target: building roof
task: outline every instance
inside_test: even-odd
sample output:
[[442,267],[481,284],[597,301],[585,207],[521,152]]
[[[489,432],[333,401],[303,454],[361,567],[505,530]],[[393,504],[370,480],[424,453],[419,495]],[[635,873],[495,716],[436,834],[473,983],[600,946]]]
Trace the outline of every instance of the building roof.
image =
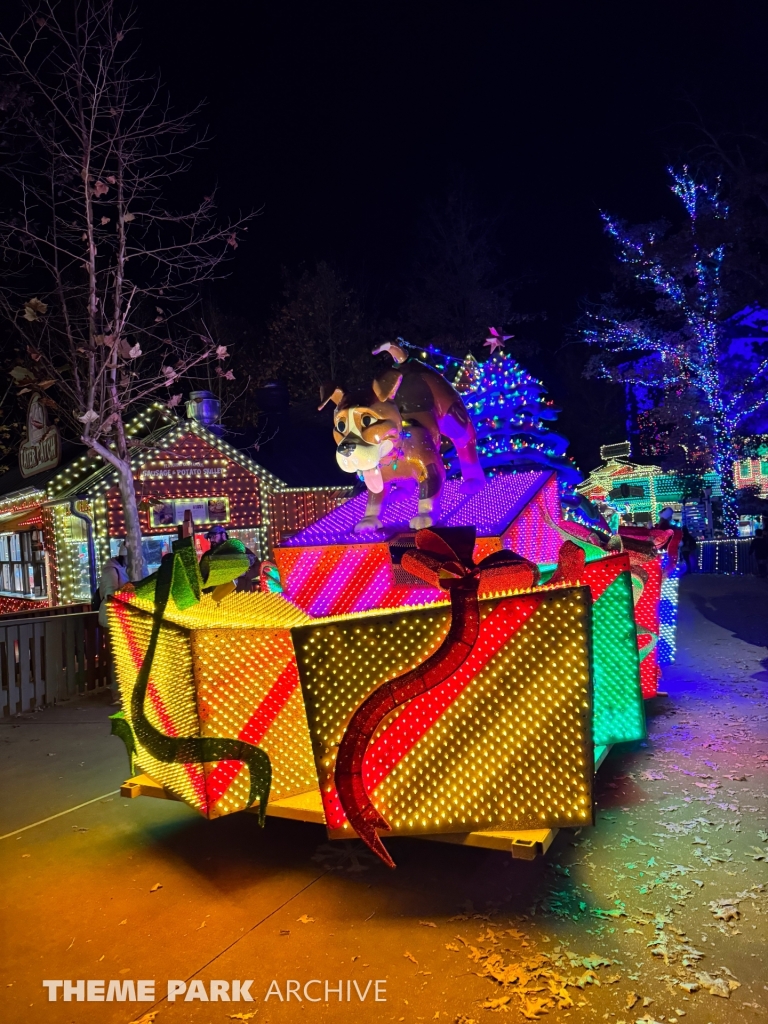
[[[195,420],[181,420],[158,403],[153,405],[125,425],[129,437],[141,442],[131,460],[134,471],[156,453],[157,448],[168,448],[185,434],[195,433],[259,478],[269,489],[280,490],[285,487],[284,482],[253,460],[250,456]],[[65,501],[89,492],[115,474],[114,467],[93,458],[83,445],[68,443],[63,450],[69,457],[56,468],[25,479],[16,467],[0,477],[0,501],[25,491],[31,493],[36,490],[46,492],[47,500]]]

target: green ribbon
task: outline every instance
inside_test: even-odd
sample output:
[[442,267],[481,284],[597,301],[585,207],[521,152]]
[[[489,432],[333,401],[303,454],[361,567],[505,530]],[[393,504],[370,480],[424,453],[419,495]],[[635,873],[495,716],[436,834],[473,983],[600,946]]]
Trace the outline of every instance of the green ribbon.
[[131,716],[135,736],[152,757],[161,762],[185,764],[230,760],[241,761],[248,766],[250,778],[248,808],[259,798],[259,822],[263,827],[272,780],[271,763],[268,754],[257,746],[235,738],[199,737],[170,737],[154,727],[145,714],[144,705],[152,666],[167,604],[171,597],[178,609],[183,611],[199,601],[204,585],[216,586],[231,581],[242,573],[251,563],[241,541],[228,541],[226,550],[219,555],[220,548],[208,559],[206,577],[204,581],[196,556],[193,536],[173,543],[173,552],[164,556],[158,571],[139,583],[135,588],[138,597],[154,600],[153,623],[149,643],[131,695]]

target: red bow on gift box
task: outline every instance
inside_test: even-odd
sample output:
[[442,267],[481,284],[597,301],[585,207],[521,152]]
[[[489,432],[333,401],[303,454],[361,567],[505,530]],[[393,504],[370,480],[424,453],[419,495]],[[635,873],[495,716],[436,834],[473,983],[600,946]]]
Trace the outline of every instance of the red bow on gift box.
[[363,764],[369,743],[383,720],[399,706],[437,686],[456,672],[469,655],[478,636],[480,617],[478,594],[480,586],[496,590],[530,589],[538,583],[539,574],[537,565],[510,551],[494,552],[476,565],[473,560],[476,535],[474,527],[425,529],[416,533],[416,550],[403,554],[402,567],[432,585],[448,591],[451,599],[451,625],[446,638],[437,650],[418,667],[377,687],[354,712],[339,747],[334,776],[340,802],[350,824],[365,844],[390,867],[395,866],[376,830],[390,831],[390,825],[373,804],[363,783]]

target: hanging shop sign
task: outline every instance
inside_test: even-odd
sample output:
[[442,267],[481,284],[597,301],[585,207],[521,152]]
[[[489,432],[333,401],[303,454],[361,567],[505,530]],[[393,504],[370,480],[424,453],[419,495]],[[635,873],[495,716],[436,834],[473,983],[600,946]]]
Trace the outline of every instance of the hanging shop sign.
[[27,438],[20,444],[19,455],[19,463],[21,475],[26,478],[56,467],[60,463],[61,453],[61,441],[58,426],[49,424],[47,410],[41,393],[34,391],[30,397],[27,413]]
[[143,480],[162,479],[197,478],[222,478],[227,476],[227,466],[225,462],[197,461],[164,461],[150,464],[142,468],[138,477]]

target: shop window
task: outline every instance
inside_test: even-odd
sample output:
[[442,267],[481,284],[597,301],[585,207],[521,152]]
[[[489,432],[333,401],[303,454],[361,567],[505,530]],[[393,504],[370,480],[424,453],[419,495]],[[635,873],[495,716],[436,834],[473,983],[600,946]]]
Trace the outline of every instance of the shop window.
[[741,478],[747,478],[751,477],[751,460],[743,460],[740,464],[740,470],[739,470]]
[[760,466],[760,472],[762,476],[768,476],[768,461],[761,461]]
[[30,598],[47,598],[47,583],[45,567],[45,556],[42,532],[36,529],[23,532],[0,534],[0,590],[6,596],[14,596]]
[[59,579],[59,604],[69,604],[83,602],[90,602],[92,589],[90,569],[89,539],[86,524],[80,519],[72,515],[68,506],[63,504],[55,507],[56,524],[57,563]]
[[[142,547],[148,575],[159,569],[163,555],[172,551],[171,544],[177,539],[178,535],[176,531],[170,534],[161,534],[149,536],[142,536]],[[227,529],[227,535],[233,539],[241,540],[250,551],[259,559],[261,548],[259,528],[246,528],[244,529]],[[195,536],[198,559],[209,549],[210,545],[205,536],[208,527],[198,527]],[[117,556],[122,539],[111,537],[110,542],[110,557]]]
[[[168,534],[149,536],[142,536],[142,548],[148,575],[159,569],[163,555],[170,552],[172,542],[178,538],[176,532]],[[110,557],[117,556],[122,539],[118,538],[110,538]]]
[[230,538],[242,541],[246,548],[252,552],[258,559],[262,559],[261,550],[260,530],[257,528],[248,528],[236,529],[227,529],[227,533]]

